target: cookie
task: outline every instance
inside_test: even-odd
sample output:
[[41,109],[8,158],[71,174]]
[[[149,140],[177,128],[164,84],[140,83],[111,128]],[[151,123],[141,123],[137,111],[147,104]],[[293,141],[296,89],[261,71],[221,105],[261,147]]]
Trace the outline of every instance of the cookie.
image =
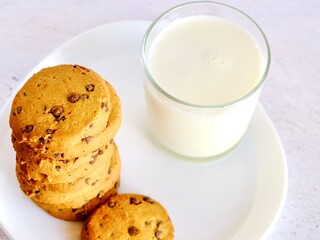
[[166,210],[162,205],[149,197],[136,194],[120,194],[112,197],[104,204],[92,213],[85,223],[82,229],[81,238],[82,240],[105,239],[125,240],[129,239],[142,240],[151,239],[160,240],[170,240],[174,238],[174,228]]
[[28,180],[32,179],[37,181],[46,182],[51,184],[60,183],[71,183],[75,181],[80,178],[94,176],[93,173],[97,171],[105,171],[102,169],[106,169],[110,166],[111,158],[114,152],[114,146],[113,141],[109,143],[87,155],[78,157],[74,159],[68,160],[56,160],[45,158],[39,160],[21,152],[17,151],[17,168],[20,168],[20,170]]
[[31,147],[28,142],[19,142],[14,132],[12,134],[12,141],[16,151],[23,152],[28,155],[32,156],[36,159],[47,158],[51,158],[57,160],[66,160],[72,159],[76,157],[85,155],[89,154],[93,151],[102,146],[107,142],[112,140],[116,134],[120,127],[122,119],[121,103],[119,98],[114,89],[110,84],[105,82],[108,86],[109,90],[111,105],[110,114],[104,129],[100,132],[87,138],[79,138],[73,142],[67,141],[59,143],[59,147],[55,142],[50,142],[45,145],[41,144],[36,147]]
[[106,192],[112,188],[116,182],[120,175],[121,163],[119,152],[115,144],[115,151],[112,157],[111,161],[111,165],[109,169],[105,169],[105,178],[93,184],[90,181],[85,187],[80,190],[75,192],[65,191],[64,192],[54,191],[47,189],[47,185],[42,184],[33,180],[34,179],[28,180],[19,172],[17,172],[17,177],[19,181],[21,190],[28,196],[32,199],[36,201],[45,203],[54,204],[60,208],[79,208],[86,204],[89,200]]
[[[30,170],[31,167],[28,168],[28,163],[20,164],[18,161],[16,165],[16,170],[18,174],[21,174],[21,178],[25,181],[35,189],[39,191],[46,191],[62,193],[72,193],[77,192],[83,190],[89,186],[93,186],[99,182],[107,178],[109,172],[105,169],[109,169],[111,161],[111,157],[113,153],[113,147],[112,145],[110,152],[111,155],[106,158],[102,157],[100,166],[95,166],[90,169],[85,168],[80,170],[80,174],[75,172],[71,173],[65,177],[65,181],[57,183],[53,183],[48,181],[40,181],[35,178],[30,178],[30,174],[37,177],[39,174],[39,172],[33,169]],[[71,174],[78,175],[75,179],[71,178]],[[69,174],[66,173],[62,175]],[[32,172],[32,174],[29,173]]]
[[60,65],[43,69],[31,77],[20,90],[16,95],[13,101],[10,116],[10,125],[13,135],[18,143],[25,143],[30,147],[42,152],[53,153],[49,157],[53,158],[56,150],[70,150],[78,155],[75,149],[69,149],[81,142],[85,144],[90,142],[91,138],[105,130],[109,118],[111,106],[110,93],[108,86],[103,78],[93,71],[84,67],[76,65]]
[[33,200],[36,204],[47,212],[51,215],[57,218],[70,221],[81,221],[86,220],[89,215],[100,205],[105,202],[112,196],[116,194],[120,184],[120,178],[118,178],[114,185],[111,189],[104,193],[102,192],[97,196],[94,198],[90,200],[83,206],[79,208],[59,208],[59,206],[52,204],[39,202],[34,199]]

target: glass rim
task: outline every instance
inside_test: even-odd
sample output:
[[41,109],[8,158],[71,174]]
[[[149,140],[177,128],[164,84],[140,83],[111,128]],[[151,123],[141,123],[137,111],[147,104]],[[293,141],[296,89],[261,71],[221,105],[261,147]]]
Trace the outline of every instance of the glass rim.
[[[193,1],[177,5],[171,8],[164,12],[153,21],[148,28],[143,38],[141,50],[142,52],[141,58],[144,71],[149,81],[153,87],[170,100],[176,103],[189,107],[197,108],[202,109],[212,109],[228,107],[238,103],[246,99],[258,91],[265,81],[270,67],[270,61],[271,57],[270,48],[267,38],[263,31],[257,23],[248,15],[244,12],[234,7],[227,4],[222,3],[213,1]],[[154,79],[148,68],[147,62],[146,49],[146,44],[150,34],[156,24],[159,22],[168,14],[185,6],[192,5],[200,5],[203,4],[208,4],[219,5],[230,9],[241,14],[253,23],[260,33],[264,41],[266,48],[267,59],[264,71],[257,84],[249,92],[237,99],[225,103],[217,104],[211,104],[207,105],[203,104],[196,104],[184,101],[175,97],[162,88]]]

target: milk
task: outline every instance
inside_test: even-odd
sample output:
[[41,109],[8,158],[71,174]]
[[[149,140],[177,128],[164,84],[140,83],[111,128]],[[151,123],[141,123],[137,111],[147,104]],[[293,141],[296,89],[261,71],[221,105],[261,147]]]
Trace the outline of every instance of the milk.
[[152,44],[149,50],[148,64],[149,70],[156,82],[169,94],[180,100],[193,104],[202,105],[217,105],[224,104],[239,99],[253,89],[261,77],[262,54],[258,46],[252,37],[246,32],[234,24],[221,18],[209,16],[197,16],[184,18],[175,21],[168,27],[159,34]]
[[163,29],[153,40],[149,47],[146,59],[146,65],[150,74],[149,79],[145,81],[145,88],[148,117],[150,129],[160,142],[169,149],[180,154],[192,157],[207,157],[221,154],[236,145],[244,134],[247,128],[259,97],[261,86],[257,91],[251,92],[258,84],[265,70],[265,64],[262,53],[257,43],[244,29],[229,21],[218,17],[205,15],[180,18],[175,20]]

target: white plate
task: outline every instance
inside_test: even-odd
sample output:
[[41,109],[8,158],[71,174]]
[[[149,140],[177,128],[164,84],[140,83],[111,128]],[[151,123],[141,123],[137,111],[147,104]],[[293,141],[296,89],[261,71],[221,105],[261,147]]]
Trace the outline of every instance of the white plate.
[[[120,192],[130,192],[146,194],[158,200],[167,208],[176,229],[176,240],[243,239],[263,239],[270,233],[283,206],[287,185],[287,173],[285,155],[277,133],[261,106],[257,107],[250,126],[244,138],[232,152],[215,160],[197,163],[176,156],[165,150],[150,137],[145,125],[145,112],[142,73],[139,56],[142,37],[149,23],[141,21],[130,21],[110,24],[96,28],[81,35],[63,45],[41,62],[28,76],[45,66],[63,63],[75,63],[84,65],[97,71],[114,85],[122,101],[123,109],[123,123],[116,138],[120,151],[123,163]],[[0,224],[13,239],[79,239],[81,223],[66,222],[53,218],[32,203],[20,190],[15,175],[15,156],[11,145],[8,119],[12,97],[0,116],[0,134],[1,138],[0,153]]]

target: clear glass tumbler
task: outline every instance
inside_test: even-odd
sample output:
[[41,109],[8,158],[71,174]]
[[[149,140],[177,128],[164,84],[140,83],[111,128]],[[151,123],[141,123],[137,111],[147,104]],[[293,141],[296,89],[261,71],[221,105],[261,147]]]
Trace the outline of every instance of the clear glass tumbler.
[[[184,4],[175,7],[165,12],[151,24],[144,37],[142,47],[142,62],[145,75],[144,81],[148,122],[150,130],[157,139],[166,147],[176,153],[187,156],[196,158],[216,156],[225,152],[233,148],[242,138],[249,124],[258,101],[261,90],[269,69],[270,61],[270,49],[265,35],[259,26],[247,15],[241,11],[233,7],[221,3],[206,1],[198,1]],[[225,102],[205,104],[185,100],[174,94],[180,91],[184,84],[174,86],[176,91],[170,91],[161,84],[161,79],[154,75],[150,68],[150,49],[161,33],[179,20],[196,16],[210,16],[226,20],[234,24],[246,32],[253,38],[261,52],[261,59],[260,72],[255,83],[248,91],[239,96]],[[243,44],[237,39],[231,39],[234,45]],[[242,63],[245,68],[249,67],[250,62],[246,63],[245,58]],[[201,95],[198,88],[194,87],[190,94],[196,92]],[[172,55],[179,54],[177,49],[172,49]],[[200,46],[191,43],[190,48],[194,49]],[[176,68],[174,65],[170,69],[173,74]],[[198,34],[195,30],[193,34]],[[169,59],[163,59],[164,62]]]

